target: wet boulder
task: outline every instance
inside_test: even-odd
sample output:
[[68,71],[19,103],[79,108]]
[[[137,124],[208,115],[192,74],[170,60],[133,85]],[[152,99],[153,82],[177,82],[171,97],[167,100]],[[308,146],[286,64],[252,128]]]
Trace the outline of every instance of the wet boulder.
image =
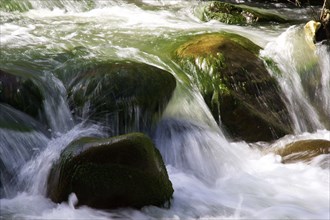
[[36,84],[34,83],[33,78],[27,75],[11,73],[0,69],[0,103],[6,104],[11,106],[16,109],[21,111],[37,119],[39,115],[43,108],[43,97],[42,93]]
[[318,139],[314,139],[316,140],[307,140],[297,141],[289,144],[284,147],[277,150],[276,153],[282,156],[282,162],[285,163],[292,163],[301,161],[302,162],[308,162],[312,160],[314,158],[320,155],[325,154],[329,154],[330,152],[330,141],[326,140]]
[[218,34],[207,34],[195,36],[182,45],[175,51],[174,58],[177,62],[187,73],[191,75],[203,96],[206,103],[209,107],[215,119],[223,125],[232,137],[245,140],[250,142],[261,141],[269,141],[293,132],[290,126],[290,117],[282,97],[286,97],[282,93],[276,80],[270,75],[265,67],[264,63],[258,56],[259,47],[247,39],[238,35],[223,32]]
[[115,135],[138,131],[143,132],[148,131],[158,120],[172,95],[176,85],[176,81],[174,77],[171,73],[150,65],[142,63],[123,61],[115,61],[107,63],[95,63],[79,72],[67,84],[70,105],[73,110],[76,117],[87,118],[97,122],[108,128],[111,135]]
[[279,15],[269,11],[269,10],[252,7],[246,5],[240,4],[232,4],[218,1],[214,1],[209,3],[205,6],[202,20],[206,21],[213,20],[217,20],[223,23],[232,24],[237,24],[241,25],[257,23],[266,22],[279,23],[283,23],[288,22],[288,20]]
[[144,206],[151,205],[162,206],[168,204],[173,194],[173,189],[161,156],[150,139],[142,133],[133,133],[106,139],[96,138],[81,138],[71,143],[61,154],[59,161],[53,166],[48,179],[48,195],[54,202],[59,203],[68,199],[69,194],[75,193],[78,199],[78,205],[87,205],[91,207],[103,209],[109,209],[121,207],[129,207],[140,208]]

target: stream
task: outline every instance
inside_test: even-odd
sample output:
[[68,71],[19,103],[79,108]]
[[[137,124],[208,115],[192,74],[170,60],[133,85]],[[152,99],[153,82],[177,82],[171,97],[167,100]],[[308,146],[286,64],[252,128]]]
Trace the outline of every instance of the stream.
[[[108,0],[0,0],[0,69],[31,78],[45,95],[43,120],[49,125],[48,132],[43,132],[18,111],[10,109],[0,103],[0,118],[13,117],[31,124],[35,131],[31,132],[12,131],[0,126],[0,180],[0,219],[180,219],[330,219],[330,158],[327,154],[316,157],[309,163],[298,163],[282,164],[280,156],[273,153],[267,153],[259,148],[269,149],[282,147],[297,140],[312,139],[330,140],[330,51],[327,45],[319,43],[314,50],[306,45],[303,38],[303,25],[312,18],[308,10],[278,6],[278,12],[289,17],[295,17],[297,21],[287,24],[229,25],[213,20],[206,22],[201,21],[199,9],[206,2],[182,0]],[[86,136],[105,137],[106,133],[101,126],[81,120],[75,121],[69,106],[64,82],[55,77],[59,71],[69,74],[74,72],[74,68],[95,61],[124,60],[146,63],[169,72],[177,79],[177,87],[154,132],[152,138],[163,157],[174,191],[170,209],[148,206],[139,210],[124,208],[112,210],[98,210],[85,206],[75,207],[76,199],[72,195],[67,202],[56,204],[46,197],[47,177],[54,161],[59,158],[61,151],[73,140]],[[188,75],[171,60],[171,52],[191,36],[204,33],[215,33],[222,31],[242,35],[261,47],[260,57],[270,57],[275,60],[283,74],[279,75],[269,70],[276,79],[285,95],[286,105],[289,111],[294,132],[270,143],[263,142],[251,143],[233,141],[215,121],[202,96],[192,84]],[[317,71],[314,75],[309,73],[307,60],[317,63]],[[304,76],[299,75],[300,69],[307,70]],[[317,82],[311,86],[310,81]]]

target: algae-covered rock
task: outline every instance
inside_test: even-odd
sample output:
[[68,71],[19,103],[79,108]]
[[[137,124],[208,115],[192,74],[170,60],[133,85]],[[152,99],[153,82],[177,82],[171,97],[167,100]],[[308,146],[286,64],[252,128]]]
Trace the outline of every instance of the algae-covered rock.
[[282,156],[282,162],[285,163],[291,163],[300,161],[304,162],[308,162],[317,156],[321,155],[322,154],[329,154],[330,152],[330,141],[326,140],[318,139],[314,140],[304,140],[291,143],[282,148],[277,150],[276,153]]
[[67,201],[69,193],[75,193],[78,199],[78,205],[87,205],[92,207],[105,209],[121,207],[129,207],[140,208],[147,205],[152,205],[161,206],[167,203],[171,198],[173,193],[173,189],[161,156],[159,152],[148,137],[141,133],[133,133],[125,135],[119,136],[107,139],[93,138],[82,138],[73,142],[62,152],[59,160],[53,167],[49,176],[48,183],[48,196],[55,202]]
[[263,62],[257,55],[260,48],[249,40],[238,35],[225,33],[219,33],[217,34],[207,34],[195,36],[179,47],[175,53],[174,58],[182,67],[188,73],[192,75],[215,119],[222,122],[230,134],[234,137],[249,141],[269,141],[292,132],[290,125],[289,114],[281,97],[285,97],[281,92],[275,79],[268,74]]
[[37,118],[40,112],[43,107],[43,97],[42,93],[34,83],[32,79],[4,71],[0,69],[0,103],[8,104],[14,108],[23,112],[35,118]]
[[176,81],[173,75],[168,72],[147,64],[132,62],[117,61],[108,63],[96,63],[80,73],[69,83],[68,87],[69,99],[76,116],[81,117],[87,117],[109,127],[113,135],[121,134],[134,131],[144,131],[150,128],[157,120],[166,106],[176,86]]
[[207,21],[212,20],[217,20],[224,23],[231,24],[241,24],[239,25],[265,22],[270,22],[283,23],[288,22],[288,20],[274,13],[270,12],[265,9],[261,9],[248,6],[240,4],[233,4],[216,1],[217,2],[212,2],[207,6],[205,7],[203,15],[203,20]]

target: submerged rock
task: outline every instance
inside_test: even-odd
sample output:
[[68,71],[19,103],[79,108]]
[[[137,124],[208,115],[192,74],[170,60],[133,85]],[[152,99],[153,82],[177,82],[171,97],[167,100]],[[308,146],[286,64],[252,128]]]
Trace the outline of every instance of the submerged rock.
[[312,160],[314,158],[320,155],[325,154],[329,154],[330,152],[330,141],[326,140],[318,139],[316,140],[304,140],[295,142],[287,145],[283,148],[280,149],[275,152],[281,156],[282,156],[282,162],[285,163],[292,163],[301,161],[304,162],[308,162]]
[[144,206],[151,205],[162,206],[171,200],[173,189],[161,156],[159,152],[148,137],[140,133],[132,133],[125,135],[119,136],[107,139],[93,138],[82,138],[73,142],[62,152],[59,160],[53,167],[48,179],[48,196],[56,203],[66,201],[70,193],[75,193],[78,199],[78,205],[87,205],[95,208],[108,209],[122,207],[129,207],[140,208]]
[[205,7],[203,16],[203,20],[208,21],[213,19],[224,23],[231,24],[248,24],[264,22],[270,22],[283,23],[288,22],[288,20],[280,16],[263,9],[251,7],[250,6],[226,3],[217,1],[218,2],[212,2],[207,6]]
[[92,65],[85,70],[77,74],[68,85],[69,99],[76,116],[84,118],[86,117],[108,127],[112,135],[116,135],[136,131],[147,131],[157,121],[172,95],[176,85],[176,81],[173,75],[168,72],[147,64],[131,62],[117,61],[119,62],[96,64]]
[[207,34],[195,36],[177,49],[175,53],[175,60],[185,69],[187,73],[192,75],[213,115],[216,120],[221,122],[232,136],[238,138],[248,141],[269,141],[293,132],[290,126],[290,117],[282,98],[285,97],[282,93],[275,79],[270,76],[262,61],[257,55],[260,48],[256,45],[247,39],[238,35],[226,33],[220,33],[218,34]]

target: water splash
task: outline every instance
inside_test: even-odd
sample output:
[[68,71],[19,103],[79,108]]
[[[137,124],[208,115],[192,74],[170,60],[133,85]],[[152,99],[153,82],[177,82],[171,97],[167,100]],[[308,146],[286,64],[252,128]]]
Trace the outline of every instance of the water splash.
[[60,154],[65,147],[71,142],[76,139],[82,137],[100,137],[104,135],[101,129],[96,125],[85,127],[84,128],[84,124],[78,124],[69,131],[59,137],[55,138],[48,142],[47,146],[44,151],[39,154],[32,160],[27,163],[20,171],[18,175],[19,183],[24,186],[26,191],[32,194],[37,195],[45,195],[47,187],[47,178],[51,168],[52,164],[59,158]]
[[321,107],[323,110],[325,115],[325,119],[323,120],[327,120],[329,124],[328,123],[328,127],[330,127],[330,97],[330,50],[328,46],[320,44],[321,45],[317,45],[317,51],[316,51],[319,61],[321,72],[320,84],[319,85],[316,92],[316,98],[319,98],[318,103]]
[[65,133],[71,129],[74,125],[73,118],[66,99],[67,94],[64,86],[62,82],[51,73],[45,72],[43,77],[41,77],[41,83],[39,83],[39,87],[43,91],[44,101],[43,103],[44,107],[44,113],[48,122],[50,129],[55,137],[61,134]]

